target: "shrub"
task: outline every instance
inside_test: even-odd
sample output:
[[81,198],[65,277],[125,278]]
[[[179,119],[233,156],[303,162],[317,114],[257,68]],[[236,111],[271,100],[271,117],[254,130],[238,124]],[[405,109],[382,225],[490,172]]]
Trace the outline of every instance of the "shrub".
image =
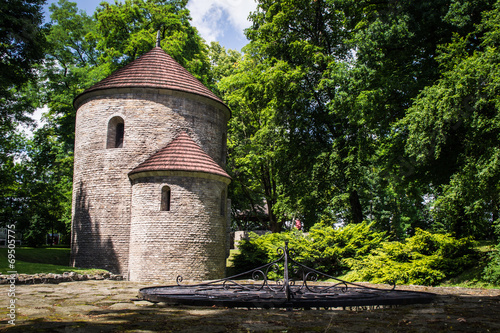
[[252,232],[249,233],[249,237],[240,241],[238,247],[241,252],[233,257],[233,267],[238,274],[261,266],[277,259],[282,255],[278,250],[280,247],[284,247],[287,240],[290,244],[289,247],[294,249],[296,245],[306,241],[305,235],[298,231],[289,231],[291,232],[279,233],[272,233],[259,236]]
[[490,261],[483,271],[483,279],[493,284],[500,285],[500,244],[498,244],[495,249],[490,255]]
[[336,228],[323,222],[312,227],[309,234],[310,242],[301,249],[299,260],[306,265],[333,276],[344,274],[349,268],[347,261],[349,259],[359,259],[367,255],[373,250],[379,247],[386,237],[384,232],[375,232],[372,228],[372,224],[365,222],[357,224],[349,224],[341,228]]
[[473,266],[477,255],[473,248],[473,241],[469,238],[457,239],[448,234],[434,234],[417,228],[415,236],[409,238],[404,242],[386,242],[382,244],[381,248],[373,250],[371,254],[361,259],[348,259],[347,261],[352,271],[347,275],[350,280],[370,281],[376,283],[416,284],[425,285],[435,285],[445,279],[459,274],[468,268]]
[[233,258],[233,265],[237,272],[243,272],[280,258],[278,248],[283,246],[288,241],[292,256],[295,261],[330,275],[336,275],[344,273],[349,267],[346,260],[350,258],[360,258],[367,255],[370,251],[379,247],[386,235],[380,232],[374,232],[371,228],[371,224],[365,222],[358,224],[350,224],[342,228],[337,229],[323,222],[312,227],[308,235],[296,230],[288,232],[268,234],[261,236],[251,233],[248,239],[240,242],[239,247],[240,253]]

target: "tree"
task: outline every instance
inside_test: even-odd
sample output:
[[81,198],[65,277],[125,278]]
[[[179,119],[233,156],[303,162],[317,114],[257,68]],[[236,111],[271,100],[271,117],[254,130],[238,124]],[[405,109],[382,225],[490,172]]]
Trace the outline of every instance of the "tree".
[[26,139],[17,131],[13,131],[5,135],[5,139],[0,146],[0,179],[2,179],[0,186],[0,222],[2,227],[6,225],[17,223],[25,218],[23,211],[26,205],[26,201],[21,187],[23,178],[22,167],[20,162],[24,157],[23,152],[25,149]]
[[93,17],[78,9],[76,3],[60,0],[57,4],[51,4],[51,27],[47,34],[48,48],[43,62],[37,68],[37,84],[26,91],[26,98],[35,106],[47,106],[48,110],[44,117],[45,124],[34,133],[34,137],[26,143],[25,159],[20,166],[23,175],[18,184],[19,190],[15,195],[15,202],[24,204],[18,209],[22,216],[30,216],[21,223],[27,239],[35,245],[44,241],[46,232],[55,231],[68,235],[71,221],[71,199],[73,164],[73,152],[76,111],[73,106],[73,101],[76,96],[118,68],[126,64],[154,47],[156,32],[159,28],[166,40],[162,46],[197,77],[206,82],[212,82],[206,48],[195,29],[189,25],[189,12],[185,9],[186,1],[128,1],[111,5],[104,2]]
[[150,50],[155,44],[157,30],[161,32],[162,48],[180,64],[209,88],[213,88],[213,81],[210,71],[210,66],[206,46],[196,29],[189,24],[190,18],[189,11],[186,7],[188,0],[127,0],[123,2],[117,2],[113,5],[103,2],[95,14],[98,22],[96,34],[91,35],[93,39],[98,41],[97,48],[103,52],[100,58],[101,62],[109,64],[112,71],[135,59]]
[[16,196],[19,191],[18,162],[22,157],[24,146],[24,142],[21,132],[17,129],[20,124],[28,125],[33,122],[29,116],[35,108],[26,92],[26,87],[32,84],[35,75],[33,67],[42,61],[45,49],[45,31],[46,27],[42,25],[43,18],[42,5],[46,2],[42,0],[1,0],[0,5],[0,11],[2,15],[0,22],[0,180],[0,224],[16,222],[20,217],[20,211],[24,203],[22,199]]
[[[3,16],[0,25],[0,115],[2,130],[12,130],[12,123],[18,121],[27,122],[26,113],[23,109],[26,105],[24,100],[18,101],[19,91],[23,85],[34,77],[33,66],[43,59],[45,43],[42,6],[46,2],[43,0],[1,0],[0,5],[0,10]],[[11,128],[3,128],[7,125]]]
[[500,223],[499,209],[500,205],[500,125],[499,110],[500,104],[499,93],[500,89],[499,72],[500,58],[497,51],[499,44],[500,2],[497,2],[492,10],[484,12],[482,22],[477,25],[474,32],[466,35],[456,35],[453,41],[443,46],[438,57],[442,70],[441,77],[434,84],[423,89],[413,104],[402,122],[409,133],[405,148],[407,152],[416,162],[417,171],[438,189],[433,211],[436,219],[447,229],[454,232],[457,236],[474,235],[482,237],[491,235],[492,223]]
[[[228,146],[229,162],[228,167],[233,179],[230,186],[233,210],[233,216],[244,214],[248,217],[259,220],[261,226],[274,232],[280,232],[286,217],[276,215],[274,208],[278,200],[279,192],[276,180],[277,167],[275,158],[277,143],[280,139],[274,117],[272,107],[266,105],[269,97],[266,91],[265,74],[266,66],[250,57],[242,58],[240,54],[230,50],[228,54],[216,44],[212,44],[212,49],[215,54],[212,58],[218,62],[218,66],[214,69],[215,77],[222,77],[217,86],[224,99],[232,111],[232,115],[228,127]],[[248,226],[239,226],[243,228]],[[223,77],[219,73],[222,72]]]
[[404,151],[406,137],[398,122],[424,87],[431,85],[440,77],[440,67],[436,60],[439,45],[450,42],[454,33],[468,34],[479,21],[480,13],[491,5],[491,1],[477,1],[459,4],[448,0],[415,2],[405,1],[311,1],[297,0],[289,2],[260,0],[257,11],[251,16],[254,25],[246,32],[252,43],[252,57],[266,60],[267,90],[271,92],[268,105],[272,105],[277,123],[281,124],[282,145],[276,157],[279,168],[278,181],[283,191],[277,206],[286,211],[301,211],[306,218],[306,223],[312,224],[323,214],[336,215],[340,221],[353,222],[376,218],[378,226],[391,232],[394,237],[402,237],[414,231],[416,227],[431,223],[423,197],[433,191],[432,185],[415,172],[413,161]]
[[[327,107],[330,97],[322,85],[323,74],[334,64],[349,59],[349,45],[343,42],[348,34],[348,29],[343,29],[345,18],[344,13],[333,9],[331,4],[324,1],[298,1],[286,2],[259,1],[258,10],[250,16],[254,25],[246,32],[251,42],[250,55],[264,64],[266,68],[262,73],[261,81],[265,83],[265,91],[268,97],[266,107],[273,116],[276,128],[279,145],[275,150],[274,163],[279,167],[276,172],[276,179],[281,193],[274,212],[282,216],[299,214],[309,226],[318,220],[319,214],[327,209],[329,199],[323,196],[335,187],[331,177],[325,181],[332,173],[318,165],[329,160],[328,152],[337,131],[337,126],[342,124],[342,115],[331,117]],[[256,94],[253,98],[258,99],[260,95]]]
[[27,142],[27,161],[22,164],[22,173],[25,180],[21,184],[26,204],[23,210],[24,220],[19,226],[18,230],[24,230],[27,243],[32,246],[37,246],[45,243],[47,233],[62,233],[62,242],[69,242],[71,218],[72,177],[73,155],[64,148],[67,146],[57,141],[62,139],[56,135],[56,130],[49,126],[44,126],[36,131],[33,138]]
[[50,7],[52,25],[47,37],[50,46],[44,64],[40,68],[40,84],[38,97],[41,105],[47,106],[48,110],[46,116],[47,126],[55,129],[54,135],[60,137],[59,143],[65,146],[65,150],[69,153],[73,152],[74,136],[74,128],[76,112],[73,106],[73,99],[80,93],[109,74],[109,67],[99,61],[100,52],[96,49],[97,43],[88,36],[96,31],[97,22],[83,11],[78,9],[76,3],[65,0],[59,0],[57,4],[53,3]]
[[84,12],[78,10],[76,3],[60,0],[50,6],[51,16],[51,27],[46,36],[47,46],[44,62],[36,66],[37,80],[24,92],[24,96],[36,107],[45,107],[49,110],[44,114],[44,124],[33,132],[33,137],[26,140],[24,158],[19,164],[19,189],[16,200],[24,203],[20,211],[19,230],[23,232],[27,242],[32,245],[40,245],[45,243],[46,233],[62,232],[63,238],[69,235],[71,220],[71,198],[73,167],[74,126],[76,113],[73,107],[73,100],[76,95],[103,77],[106,72],[98,63],[98,51],[96,51],[96,44],[86,38],[89,33],[95,30],[95,21]]

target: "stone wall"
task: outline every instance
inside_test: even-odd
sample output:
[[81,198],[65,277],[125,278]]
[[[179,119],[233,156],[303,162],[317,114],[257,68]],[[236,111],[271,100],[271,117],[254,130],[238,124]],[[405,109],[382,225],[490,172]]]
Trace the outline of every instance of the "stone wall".
[[[224,277],[226,262],[226,214],[220,215],[220,203],[222,191],[226,190],[227,184],[222,176],[219,180],[185,176],[165,176],[161,177],[145,177],[134,180],[132,199],[132,213],[130,251],[130,281],[174,280],[178,275],[182,275],[184,279],[193,280],[215,279]],[[161,191],[165,185],[170,187],[171,193],[170,211],[160,211]]]
[[[93,267],[106,269],[116,274],[128,275],[130,234],[132,186],[128,174],[131,170],[170,142],[180,131],[185,130],[199,146],[225,169],[225,144],[221,144],[225,137],[229,111],[225,106],[207,98],[175,91],[151,89],[128,89],[111,89],[92,92],[79,97],[75,103],[77,110],[75,140],[75,150],[71,265],[79,267]],[[124,139],[122,148],[106,148],[108,139],[108,122],[118,116],[124,120]],[[205,223],[202,218],[198,223]]]
[[5,284],[10,284],[14,282],[16,285],[21,284],[57,284],[65,282],[85,281],[92,280],[110,280],[119,281],[123,280],[123,276],[106,273],[85,274],[81,274],[74,272],[65,272],[61,274],[53,273],[23,274],[8,275],[6,274],[0,274],[0,285]]

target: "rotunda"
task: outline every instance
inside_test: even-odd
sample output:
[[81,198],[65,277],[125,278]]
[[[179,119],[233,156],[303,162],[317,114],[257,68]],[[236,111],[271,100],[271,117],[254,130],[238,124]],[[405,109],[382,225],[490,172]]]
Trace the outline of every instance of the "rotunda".
[[212,279],[224,276],[228,227],[227,186],[231,180],[225,169],[227,123],[231,112],[221,100],[158,46],[85,91],[75,98],[76,119],[72,223],[72,245],[71,262],[72,266],[103,268],[134,281],[167,280],[175,278],[179,274],[191,279]]

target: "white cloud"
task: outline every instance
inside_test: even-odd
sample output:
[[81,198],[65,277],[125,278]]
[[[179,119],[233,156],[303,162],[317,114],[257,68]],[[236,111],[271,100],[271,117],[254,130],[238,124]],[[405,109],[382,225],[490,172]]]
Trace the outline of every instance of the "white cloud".
[[190,11],[192,19],[192,25],[196,27],[204,39],[209,43],[212,41],[219,41],[223,37],[225,33],[233,33],[238,35],[238,37],[244,37],[243,30],[251,25],[248,19],[249,14],[257,9],[255,0],[189,0],[187,7]]

